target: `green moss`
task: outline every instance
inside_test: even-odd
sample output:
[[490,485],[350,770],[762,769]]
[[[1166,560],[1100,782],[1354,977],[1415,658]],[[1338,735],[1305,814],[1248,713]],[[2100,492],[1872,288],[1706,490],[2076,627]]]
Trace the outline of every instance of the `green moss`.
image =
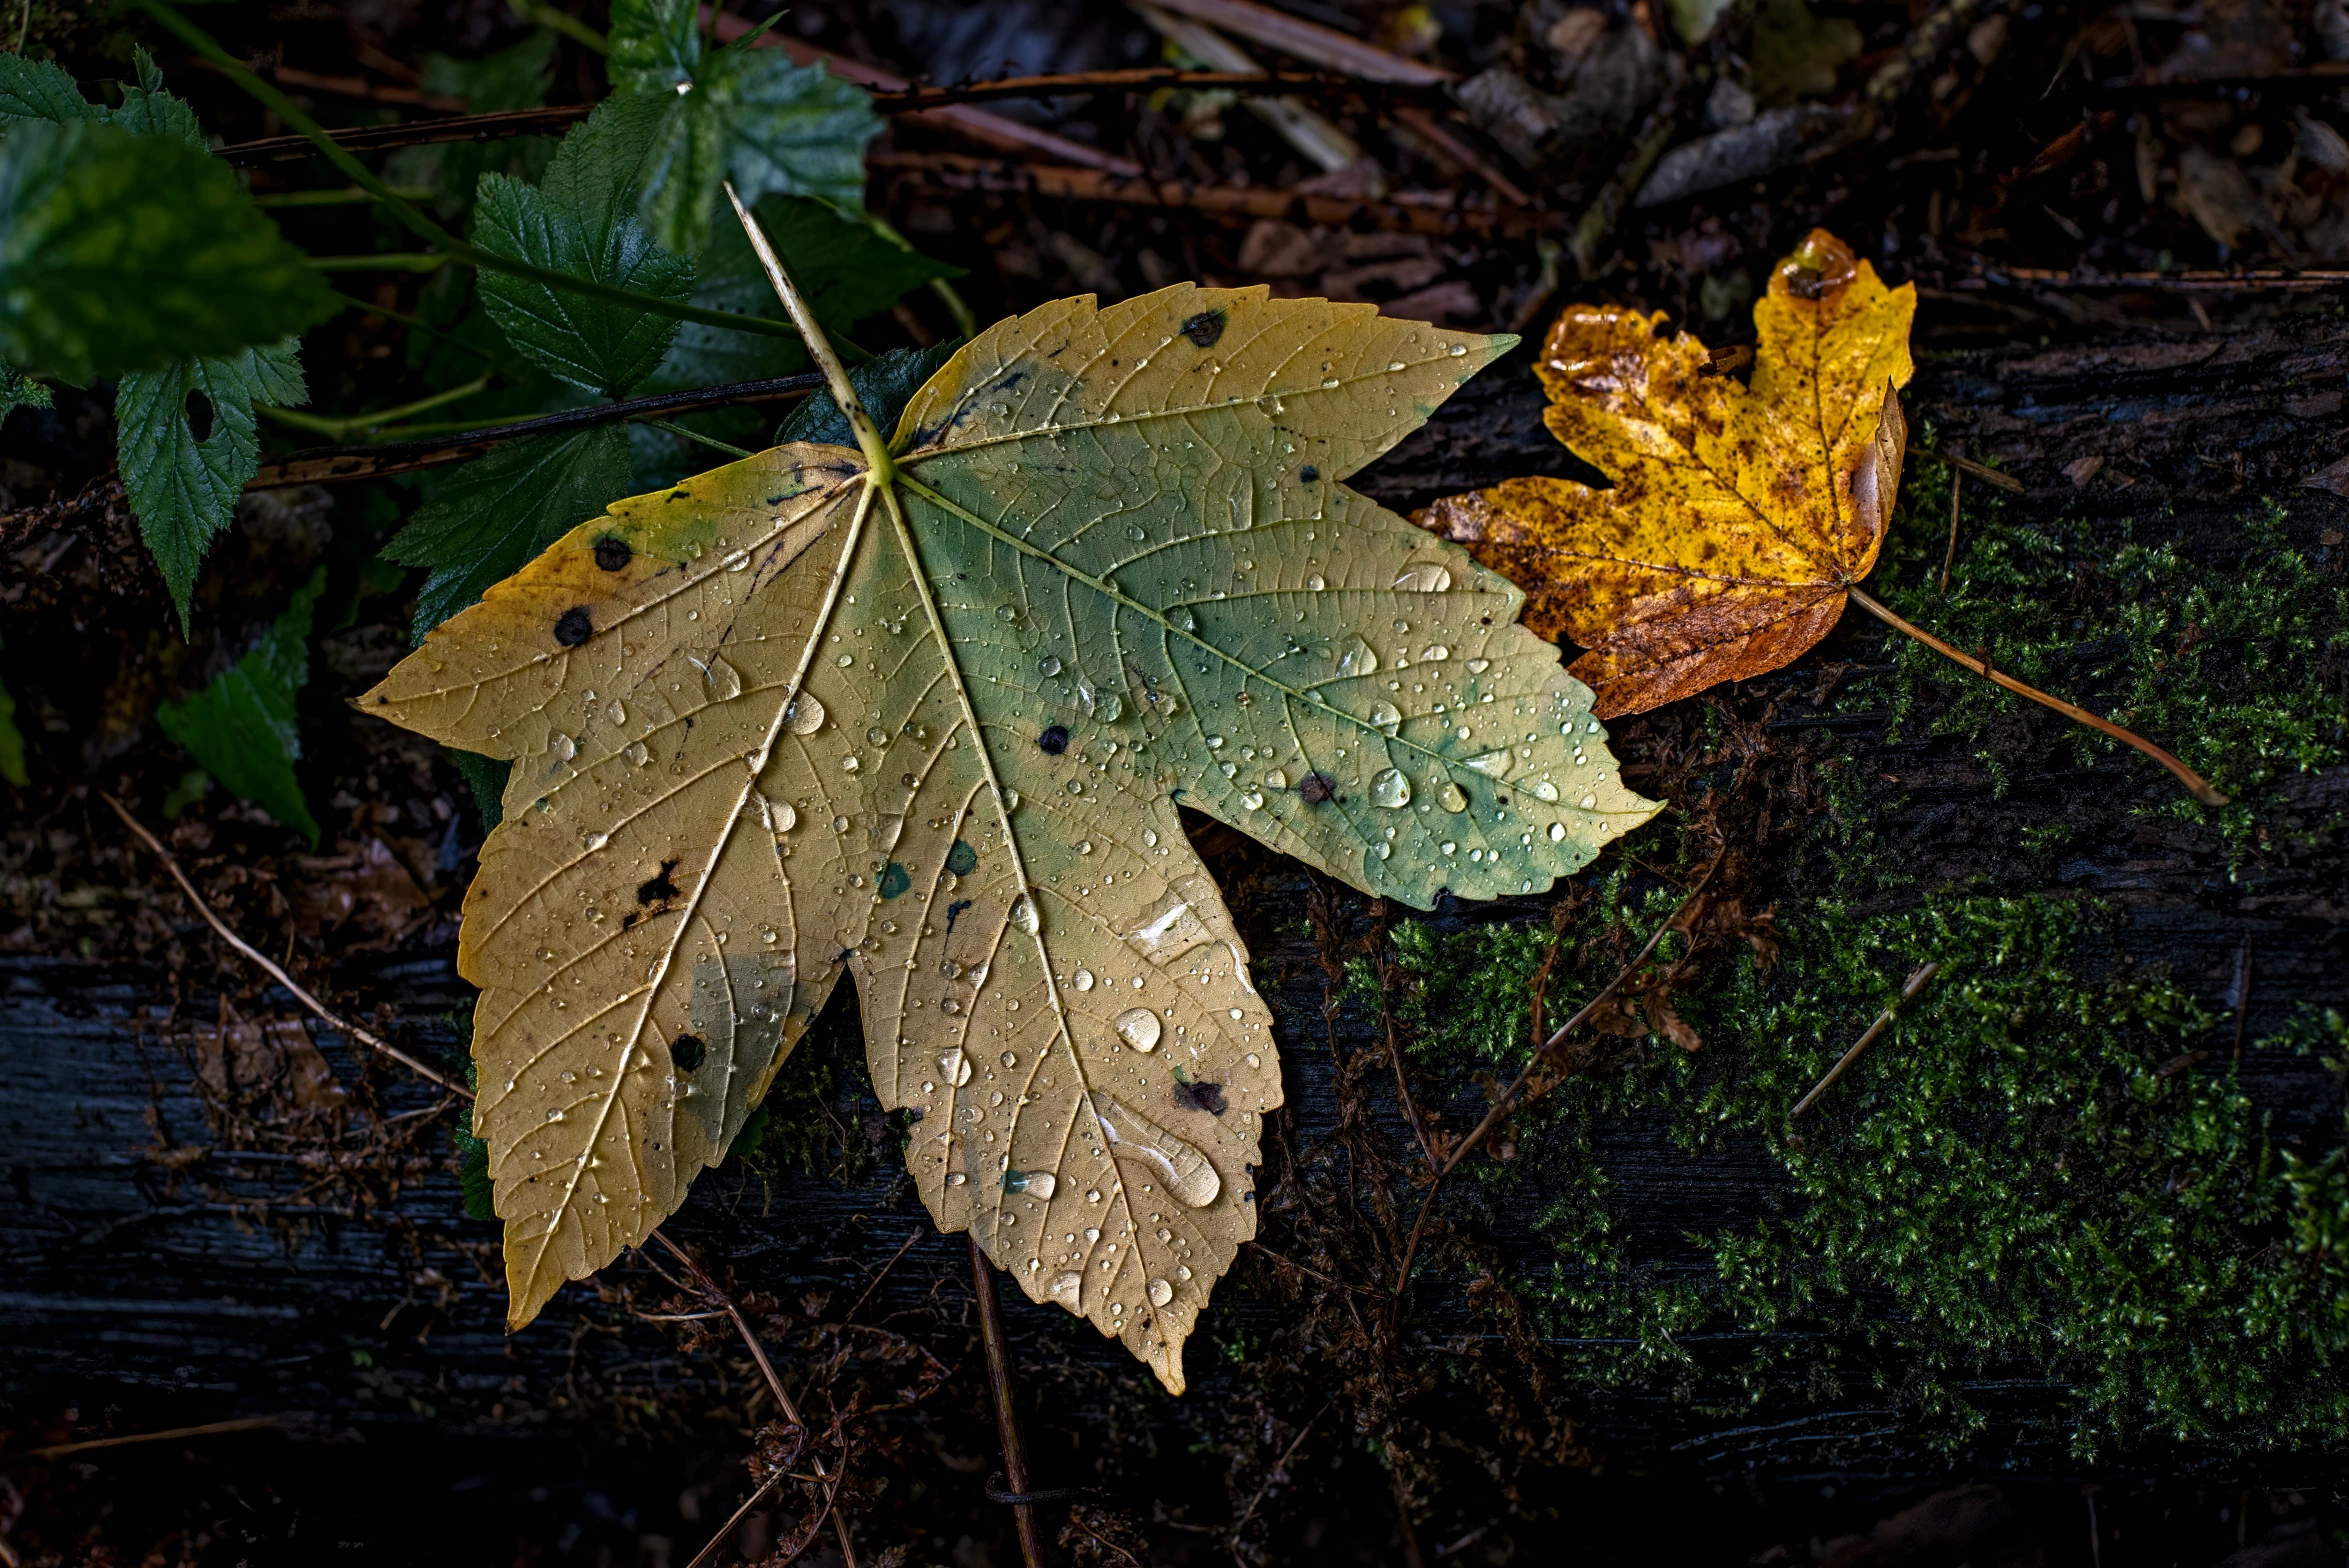
[[[2343,760],[2349,709],[2349,667],[2337,655],[2349,618],[2349,589],[2327,581],[2285,538],[2283,509],[2269,500],[2240,518],[2244,548],[2240,564],[2220,572],[2186,561],[2172,545],[2138,543],[2133,522],[2098,529],[2078,519],[2028,520],[2021,506],[1979,487],[1969,488],[1949,591],[1937,587],[1948,510],[1948,473],[1931,465],[1904,486],[1904,504],[1872,587],[1899,613],[1964,650],[1988,649],[1994,665],[2039,688],[2097,711],[2170,749],[2238,801],[2212,815],[2240,857],[2255,836],[2258,794],[2287,773],[2315,771]],[[2019,711],[2061,722],[1908,639],[1895,638],[1888,693],[1896,731],[1930,709],[1929,732],[1983,743],[1996,716]],[[2086,767],[2126,756],[2119,744],[2075,724],[2066,738]],[[2171,790],[2154,809],[2194,818],[2206,810]],[[2003,790],[2004,769],[1994,737],[1977,755]],[[1868,702],[1886,701],[1884,686],[1858,682]],[[2154,782],[2151,765],[2129,757],[2121,764]]]
[[[2120,1438],[2168,1437],[2237,1450],[2348,1438],[2349,1172],[2340,1153],[2319,1161],[2277,1155],[2232,1074],[2177,1060],[2210,1040],[2214,1020],[2165,977],[2089,960],[2123,934],[2112,911],[2060,899],[1940,896],[1905,914],[1865,914],[1833,902],[1789,912],[1781,962],[1764,972],[1747,956],[1681,1005],[1708,1041],[1701,1056],[1645,1048],[1629,1068],[1571,1082],[1526,1117],[1515,1163],[1480,1162],[1459,1202],[1475,1206],[1515,1187],[1539,1191],[1550,1263],[1516,1283],[1588,1388],[1668,1385],[1708,1408],[1747,1408],[1780,1393],[1893,1402],[1943,1441],[1960,1441],[1982,1422],[1964,1387],[1978,1378],[2053,1380],[2069,1390],[2069,1440],[2084,1454]],[[1516,927],[1443,935],[1410,925],[1397,932],[1398,957],[1419,983],[1397,995],[1420,1069],[1464,1093],[1478,1071],[1503,1076],[1524,1058],[1527,988],[1548,936]],[[1681,1259],[1636,1255],[1596,1143],[1603,1123],[1630,1114],[1667,1116],[1696,1183],[1731,1149],[1765,1150],[1781,1182],[1782,1209],[1768,1221],[1695,1238]],[[1936,980],[1799,1126],[1787,1114],[1920,962],[1943,965]],[[1562,996],[1586,995],[1618,961],[1602,938],[1615,897],[1595,901],[1568,939],[1590,954],[1559,979]],[[1744,1336],[1744,1360],[1700,1363],[1680,1342],[1691,1334]]]

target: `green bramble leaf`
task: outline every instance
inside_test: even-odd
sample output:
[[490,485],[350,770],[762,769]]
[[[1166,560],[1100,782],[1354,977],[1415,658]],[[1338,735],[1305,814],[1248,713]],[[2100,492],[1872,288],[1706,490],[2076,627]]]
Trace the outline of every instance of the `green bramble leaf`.
[[[185,632],[194,582],[214,537],[229,526],[244,485],[259,469],[259,443],[254,405],[298,406],[308,399],[295,342],[291,340],[221,358],[202,358],[121,377],[116,398],[118,464],[143,537],[169,589]],[[191,419],[191,403],[199,393],[208,407],[210,426],[200,437]]]
[[[487,587],[512,573],[562,535],[631,490],[631,469],[627,437],[617,426],[606,426],[509,443],[451,471],[410,521],[385,547],[384,555],[405,565],[431,569],[419,596],[413,634],[419,638],[452,615],[477,602]],[[482,798],[485,816],[495,803],[493,795]]]
[[197,694],[181,702],[164,704],[157,712],[158,724],[215,779],[280,822],[303,833],[315,849],[321,831],[304,798],[292,765],[302,756],[296,720],[296,697],[308,678],[308,642],[314,605],[326,578],[320,568],[251,650]]
[[865,148],[882,127],[865,91],[816,65],[798,66],[782,50],[753,48],[748,37],[714,52],[704,52],[695,0],[617,0],[613,7],[611,74],[617,92],[658,106],[659,112],[642,194],[645,217],[664,245],[694,255],[711,238],[721,182],[730,177],[747,205],[770,193],[818,197],[854,213],[862,206]]
[[[505,175],[485,174],[480,181],[473,239],[485,249],[554,270],[683,303],[692,293],[696,270],[690,261],[661,248],[633,211],[634,177],[643,155],[651,119],[640,105],[609,101],[561,143],[541,187]],[[484,270],[477,280],[484,305],[515,347],[564,380],[617,397],[640,382],[660,363],[679,327],[678,320],[619,303],[561,291],[544,284]]]
[[0,53],[0,135],[18,123],[94,121],[104,118],[104,111],[85,100],[73,76],[52,62],[32,60],[14,53]]
[[252,203],[227,166],[173,135],[137,135],[121,126],[82,120],[69,124],[11,121],[0,144],[0,361],[49,371],[78,384],[128,371],[159,369],[176,359],[228,355],[299,332],[338,308],[327,286]]

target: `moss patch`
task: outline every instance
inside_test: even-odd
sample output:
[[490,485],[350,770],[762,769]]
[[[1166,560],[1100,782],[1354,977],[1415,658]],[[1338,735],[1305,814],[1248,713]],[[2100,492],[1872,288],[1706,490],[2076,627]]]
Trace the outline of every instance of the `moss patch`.
[[[1527,1116],[1516,1163],[1480,1162],[1466,1206],[1539,1199],[1549,1270],[1514,1282],[1589,1387],[1677,1386],[1681,1398],[1719,1410],[1764,1407],[1778,1393],[1895,1406],[1938,1442],[1963,1442],[1985,1419],[1967,1385],[1986,1379],[2050,1380],[2066,1388],[2068,1440],[2084,1456],[2116,1441],[2168,1438],[2235,1452],[2348,1439],[2349,1179],[2340,1153],[2315,1161],[2274,1150],[2233,1072],[2194,1059],[2215,1021],[2166,978],[2098,957],[2122,931],[2110,909],[2058,899],[1943,896],[1896,915],[1819,904],[1784,922],[1793,935],[1770,971],[1745,958],[1681,1007],[1709,1041],[1702,1056],[1644,1048],[1629,1070],[1571,1082]],[[1523,1059],[1527,989],[1548,935],[1514,927],[1445,935],[1408,925],[1396,936],[1401,962],[1421,983],[1398,999],[1422,1065],[1455,1088]],[[1695,1260],[1643,1259],[1622,1239],[1630,1216],[1612,1194],[1596,1135],[1608,1117],[1666,1115],[1696,1184],[1725,1154],[1763,1149],[1781,1183],[1782,1210],[1754,1225],[1691,1238]],[[1940,962],[1939,977],[1797,1128],[1787,1114],[1920,962]],[[2259,1048],[2349,1048],[2338,1014]],[[1570,940],[1600,952],[1613,900],[1595,900]],[[1738,1345],[1728,1361],[1688,1348],[1691,1335]],[[1603,957],[1567,991],[1603,980]]]

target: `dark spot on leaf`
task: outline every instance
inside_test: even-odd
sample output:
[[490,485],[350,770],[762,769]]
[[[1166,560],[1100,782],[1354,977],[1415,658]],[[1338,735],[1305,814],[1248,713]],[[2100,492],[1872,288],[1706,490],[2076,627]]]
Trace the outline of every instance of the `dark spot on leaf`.
[[1178,1080],[1172,1088],[1176,1105],[1184,1108],[1204,1111],[1220,1117],[1225,1111],[1224,1087],[1219,1083],[1201,1081],[1187,1082]]
[[200,389],[190,389],[186,395],[183,406],[183,415],[194,439],[199,443],[207,442],[212,435],[216,416],[214,405],[206,393]]
[[1197,313],[1184,321],[1178,330],[1197,347],[1207,348],[1217,344],[1225,329],[1227,316],[1220,308]]
[[973,900],[966,900],[953,901],[948,907],[946,931],[950,936],[960,912],[972,907]]
[[584,606],[575,606],[565,611],[556,621],[553,630],[556,641],[564,647],[577,647],[588,640],[594,634],[589,610]]
[[691,499],[690,491],[683,489],[679,489],[670,493],[666,498],[668,500]]
[[705,1057],[706,1047],[704,1041],[692,1034],[683,1034],[671,1041],[669,1048],[673,1062],[683,1071],[692,1072],[699,1066]]
[[957,876],[967,875],[976,868],[977,858],[975,848],[965,841],[957,839],[949,850],[945,863],[947,871]]
[[624,540],[612,535],[604,535],[594,541],[593,552],[596,565],[606,572],[619,572],[629,565],[633,557],[632,547]]
[[766,497],[766,504],[771,505],[779,505],[788,497],[784,494],[777,494]]
[[1307,464],[1300,469],[1300,478],[1307,483],[1313,483],[1318,481],[1320,476],[1317,465]]
[[1316,806],[1324,804],[1336,797],[1336,782],[1328,775],[1318,772],[1307,775],[1298,785],[1298,793],[1307,804]]
[[1055,724],[1044,730],[1038,738],[1038,744],[1041,750],[1050,755],[1061,755],[1066,751],[1069,739],[1069,732],[1066,726]]
[[622,930],[632,929],[633,925],[640,919],[640,913],[632,911],[625,915],[622,922]]
[[878,880],[878,895],[885,900],[900,896],[910,887],[911,877],[906,867],[899,862],[891,861],[885,867]]
[[662,861],[658,875],[640,885],[636,893],[637,902],[643,906],[664,903],[677,897],[679,890],[671,879],[670,873],[679,862],[676,858]]

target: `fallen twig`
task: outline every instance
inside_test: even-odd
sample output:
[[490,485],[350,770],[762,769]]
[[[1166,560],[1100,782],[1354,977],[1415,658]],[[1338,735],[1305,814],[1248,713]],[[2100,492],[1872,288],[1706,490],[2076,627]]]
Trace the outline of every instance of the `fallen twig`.
[[[487,141],[559,130],[586,118],[594,106],[581,104],[459,116],[389,125],[341,129],[329,133],[336,146],[353,153],[456,141]],[[310,136],[290,133],[216,148],[215,155],[233,166],[244,167],[303,158],[319,151]]]
[[281,1416],[269,1415],[232,1419],[197,1425],[50,1445],[26,1451],[26,1457],[47,1460],[90,1451],[142,1444],[273,1428],[284,1424]]
[[1939,591],[1946,596],[1959,536],[1961,509],[1961,494],[1964,471],[1953,466],[1951,474],[1950,513],[1948,539],[1939,579]]
[[1431,86],[1444,85],[1456,79],[1454,73],[1371,45],[1337,30],[1249,0],[1153,0],[1163,8],[1300,58],[1321,62],[1366,81]]
[[1015,164],[953,155],[886,152],[873,154],[868,162],[876,172],[925,181],[943,188],[1192,211],[1246,219],[1266,218],[1329,227],[1368,226],[1389,231],[1446,236],[1463,234],[1512,236],[1564,232],[1566,215],[1530,209],[1470,206],[1451,193],[1398,192],[1378,201],[1305,194],[1278,187],[1203,186],[1189,181],[1121,177],[1090,169]]
[[1872,1024],[1789,1113],[1789,1120],[1800,1116],[1829,1089],[1892,1022],[1900,1006],[1914,999],[1938,972],[1938,962],[1928,961],[1913,971],[1904,983],[1898,1000],[1881,1011]]
[[2028,488],[2018,479],[1971,459],[1931,448],[1912,447],[1908,449],[1908,456],[1946,465],[1956,471],[1969,475],[2010,493],[2021,494]]
[[1298,1431],[1296,1436],[1268,1471],[1249,1504],[1227,1534],[1227,1547],[1242,1568],[1249,1568],[1245,1558],[1239,1554],[1239,1535],[1252,1520],[1255,1513],[1274,1481],[1281,1478],[1284,1471],[1316,1424],[1335,1405],[1333,1400],[1314,1413]]
[[[992,1266],[974,1232],[967,1235],[974,1294],[978,1302],[991,1391],[1004,1458],[1005,1478],[1013,1495],[1030,1493],[1030,1483],[1024,1444],[1013,1399],[1010,1358],[1005,1338]],[[1043,1568],[1045,1557],[1040,1524],[1032,1501],[1015,1501],[1012,1507],[1025,1568]]]

